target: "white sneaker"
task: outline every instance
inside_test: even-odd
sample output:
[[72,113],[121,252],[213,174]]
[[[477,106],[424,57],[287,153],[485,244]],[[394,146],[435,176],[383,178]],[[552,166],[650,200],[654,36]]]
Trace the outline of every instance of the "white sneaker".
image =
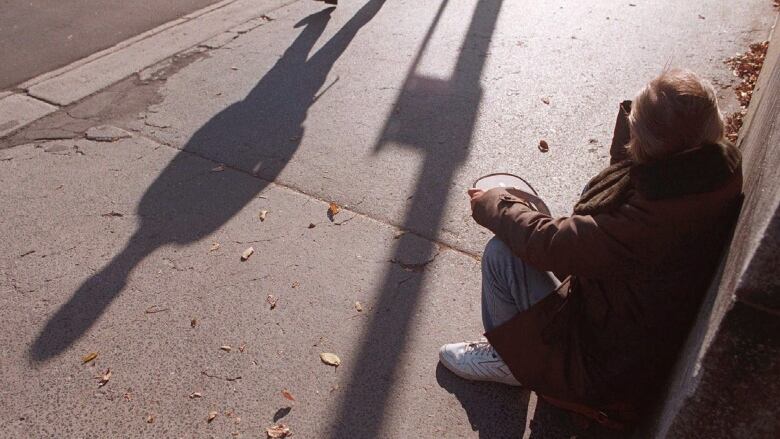
[[447,344],[442,346],[439,353],[441,363],[448,369],[460,377],[469,380],[490,381],[516,386],[521,385],[512,374],[508,367],[495,350],[486,340],[476,342],[466,342]]

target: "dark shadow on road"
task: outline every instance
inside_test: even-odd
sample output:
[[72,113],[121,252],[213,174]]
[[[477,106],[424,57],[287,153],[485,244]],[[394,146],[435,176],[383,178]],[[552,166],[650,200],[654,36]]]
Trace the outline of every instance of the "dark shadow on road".
[[[391,144],[424,152],[423,166],[417,179],[411,205],[405,217],[402,228],[435,240],[440,230],[454,173],[467,160],[482,98],[481,76],[487,59],[489,47],[503,0],[483,0],[477,3],[451,78],[444,80],[420,75],[417,71],[428,44],[449,0],[444,0],[410,69],[393,111],[374,150],[378,151]],[[415,309],[424,291],[422,287],[426,274],[424,261],[431,261],[440,250],[434,242],[406,235],[395,243],[391,260],[402,263],[393,264],[386,273],[374,307],[376,311],[363,334],[341,404],[337,410],[329,437],[371,438],[380,437],[391,391],[397,379],[397,369],[402,357]],[[505,420],[506,427],[511,429],[519,420]],[[515,407],[519,419],[523,418],[522,407]],[[413,266],[418,270],[410,270],[410,262],[424,262]],[[431,360],[437,358],[437,351],[431,351]]]
[[[595,424],[584,426],[575,424],[570,413],[551,405],[542,399],[535,397],[537,403],[531,413],[527,413],[530,399],[530,390],[493,383],[469,381],[459,378],[439,363],[435,373],[438,384],[451,393],[459,400],[468,417],[472,430],[479,432],[479,437],[485,439],[514,438],[527,437],[531,439],[558,439],[565,438],[592,439],[629,439],[631,434],[606,429]],[[528,430],[524,431],[527,423]]]
[[[83,283],[68,301],[50,319],[28,352],[33,361],[45,361],[63,352],[89,329],[124,288],[131,272],[144,258],[162,246],[188,244],[202,239],[215,231],[240,211],[281,172],[294,155],[304,134],[303,124],[309,110],[335,62],[344,52],[360,29],[376,15],[384,4],[384,0],[370,0],[314,54],[309,56],[313,47],[326,28],[333,8],[326,9],[307,17],[297,24],[302,30],[293,43],[243,100],[233,104],[216,115],[200,128],[145,192],[137,208],[137,214],[140,224],[122,251],[101,270]],[[213,165],[196,156],[206,157],[239,169],[248,169],[265,181],[253,178],[250,184],[231,173],[210,171]]]
[[436,371],[436,378],[439,385],[454,395],[460,402],[468,417],[472,430],[479,432],[479,437],[485,439],[515,439],[520,438],[525,427],[525,408],[528,403],[529,391],[500,384],[469,381],[461,379],[448,370],[442,365],[438,363]]

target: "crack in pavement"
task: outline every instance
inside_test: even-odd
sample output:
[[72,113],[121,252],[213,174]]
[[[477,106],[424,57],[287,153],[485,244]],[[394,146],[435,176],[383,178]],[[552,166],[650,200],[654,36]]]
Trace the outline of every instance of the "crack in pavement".
[[284,236],[279,236],[275,237],[269,238],[249,241],[233,241],[233,243],[240,244],[248,244],[264,242],[270,242],[277,239],[284,238]]
[[[424,262],[420,263],[405,263],[397,259],[393,259],[389,260],[390,263],[398,265],[406,271],[415,272],[419,273],[424,271],[428,264],[432,263],[444,250],[439,249],[430,259]],[[429,242],[433,242],[435,245],[435,241],[428,240]],[[408,278],[401,282],[401,283],[406,281],[410,278]]]
[[232,377],[226,376],[222,376],[212,373],[211,373],[207,370],[203,370],[205,371],[201,371],[202,375],[212,378],[219,379],[232,382],[235,381],[242,379],[242,377],[240,376]]

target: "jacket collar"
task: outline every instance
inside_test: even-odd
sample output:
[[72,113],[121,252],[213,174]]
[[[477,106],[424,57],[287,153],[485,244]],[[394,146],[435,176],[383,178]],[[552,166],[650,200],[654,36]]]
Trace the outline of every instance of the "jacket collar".
[[706,144],[700,147],[688,150],[659,161],[646,164],[637,164],[630,167],[630,177],[633,188],[649,200],[659,200],[694,194],[709,192],[719,188],[733,177],[741,172],[741,155],[738,149],[728,142],[722,142],[714,144]]

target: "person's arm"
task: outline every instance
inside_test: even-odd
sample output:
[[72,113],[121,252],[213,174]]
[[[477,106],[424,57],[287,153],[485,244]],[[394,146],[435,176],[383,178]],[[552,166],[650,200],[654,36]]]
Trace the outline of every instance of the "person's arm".
[[637,233],[635,227],[641,227],[641,212],[634,218],[626,217],[627,212],[617,212],[613,214],[589,215],[575,215],[568,217],[554,218],[533,210],[524,200],[501,189],[493,189],[472,197],[472,214],[476,222],[492,231],[511,248],[514,254],[539,270],[597,278],[605,278],[617,276],[631,269],[633,257],[631,238]]

